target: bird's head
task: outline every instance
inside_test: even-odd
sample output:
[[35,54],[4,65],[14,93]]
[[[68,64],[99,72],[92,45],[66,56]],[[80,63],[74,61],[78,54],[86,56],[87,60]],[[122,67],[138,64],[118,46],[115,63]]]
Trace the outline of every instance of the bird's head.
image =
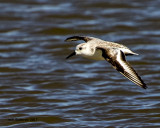
[[78,45],[77,44],[75,51],[65,58],[67,59],[75,55],[82,55],[82,56],[86,54],[87,50],[86,51],[87,47],[87,44],[86,43],[82,43]]

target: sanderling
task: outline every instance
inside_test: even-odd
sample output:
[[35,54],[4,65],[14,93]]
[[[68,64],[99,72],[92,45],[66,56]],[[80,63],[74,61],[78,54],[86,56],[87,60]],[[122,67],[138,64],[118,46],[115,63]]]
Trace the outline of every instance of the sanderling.
[[102,40],[97,38],[92,37],[74,36],[66,39],[65,41],[73,41],[82,40],[86,42],[84,43],[82,43],[76,46],[76,50],[67,57],[65,58],[67,59],[74,55],[79,55],[89,59],[100,60],[105,60],[109,62],[113,67],[115,69],[131,81],[137,85],[145,89],[148,87],[146,85],[141,78],[131,66],[126,60],[125,57],[125,55],[138,55],[138,54],[133,52],[128,48],[125,46],[121,44],[116,43]]

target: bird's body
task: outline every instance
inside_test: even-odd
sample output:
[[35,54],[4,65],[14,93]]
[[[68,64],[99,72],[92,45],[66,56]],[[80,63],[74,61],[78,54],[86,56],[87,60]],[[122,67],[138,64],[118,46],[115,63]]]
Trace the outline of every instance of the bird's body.
[[74,55],[79,55],[89,59],[100,60],[106,60],[110,63],[112,64],[113,68],[120,72],[123,75],[136,84],[146,89],[147,87],[146,85],[140,77],[125,59],[125,55],[138,55],[125,46],[121,44],[116,43],[102,40],[97,38],[91,37],[84,37],[78,36],[74,36],[66,39],[66,41],[74,41],[79,40],[83,40],[87,43],[82,43],[76,46],[76,50],[72,54],[67,57],[68,58]]

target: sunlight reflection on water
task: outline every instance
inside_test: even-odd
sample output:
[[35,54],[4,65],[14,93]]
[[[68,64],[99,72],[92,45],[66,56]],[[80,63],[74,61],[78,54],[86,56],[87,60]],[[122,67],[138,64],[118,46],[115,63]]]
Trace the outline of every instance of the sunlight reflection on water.
[[[160,127],[160,117],[159,113],[160,109],[159,94],[160,86],[160,58],[160,53],[159,34],[159,0],[151,1],[107,1],[87,1],[79,2],[71,0],[67,2],[62,0],[58,1],[45,0],[27,1],[12,1],[8,0],[0,3],[1,11],[0,16],[1,20],[0,33],[0,58],[1,62],[0,67],[0,83],[1,121],[0,125],[8,128],[13,127],[17,127],[21,128],[25,126],[31,128],[35,126],[40,127],[55,127],[62,128],[66,127],[70,128],[75,127],[113,127],[117,128],[122,127]],[[63,42],[66,38],[75,35],[82,35],[98,37],[105,40],[119,42],[127,46],[140,56],[128,56],[127,59],[133,66],[148,85],[148,89],[144,90],[130,82],[112,68],[110,64],[104,61],[92,61],[76,56],[69,60],[64,59],[71,52],[72,52],[77,44],[83,42]],[[35,118],[38,120],[32,122],[26,121],[8,121],[14,118],[28,119]]]

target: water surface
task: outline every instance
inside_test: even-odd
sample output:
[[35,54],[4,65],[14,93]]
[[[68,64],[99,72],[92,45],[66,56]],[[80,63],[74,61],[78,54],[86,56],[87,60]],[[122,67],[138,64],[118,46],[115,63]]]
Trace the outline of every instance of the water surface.
[[[57,1],[47,0],[18,0],[14,1],[10,0],[6,0],[0,2],[0,70],[0,126],[3,128],[37,128],[41,127],[46,128],[100,128],[160,128],[160,122],[160,53],[160,17],[159,0],[148,0],[142,1],[134,0],[120,1],[114,0],[110,1],[100,0],[102,1],[92,0],[85,1],[75,0],[66,1],[62,0]],[[110,64],[104,61],[94,61],[85,59],[77,56],[65,61],[65,57],[73,51],[77,43],[73,42],[63,42],[66,38],[75,35],[93,36],[110,41],[119,42],[130,48],[140,55],[127,57],[127,59],[133,66],[148,86],[147,91],[135,85],[125,78],[111,67]]]

